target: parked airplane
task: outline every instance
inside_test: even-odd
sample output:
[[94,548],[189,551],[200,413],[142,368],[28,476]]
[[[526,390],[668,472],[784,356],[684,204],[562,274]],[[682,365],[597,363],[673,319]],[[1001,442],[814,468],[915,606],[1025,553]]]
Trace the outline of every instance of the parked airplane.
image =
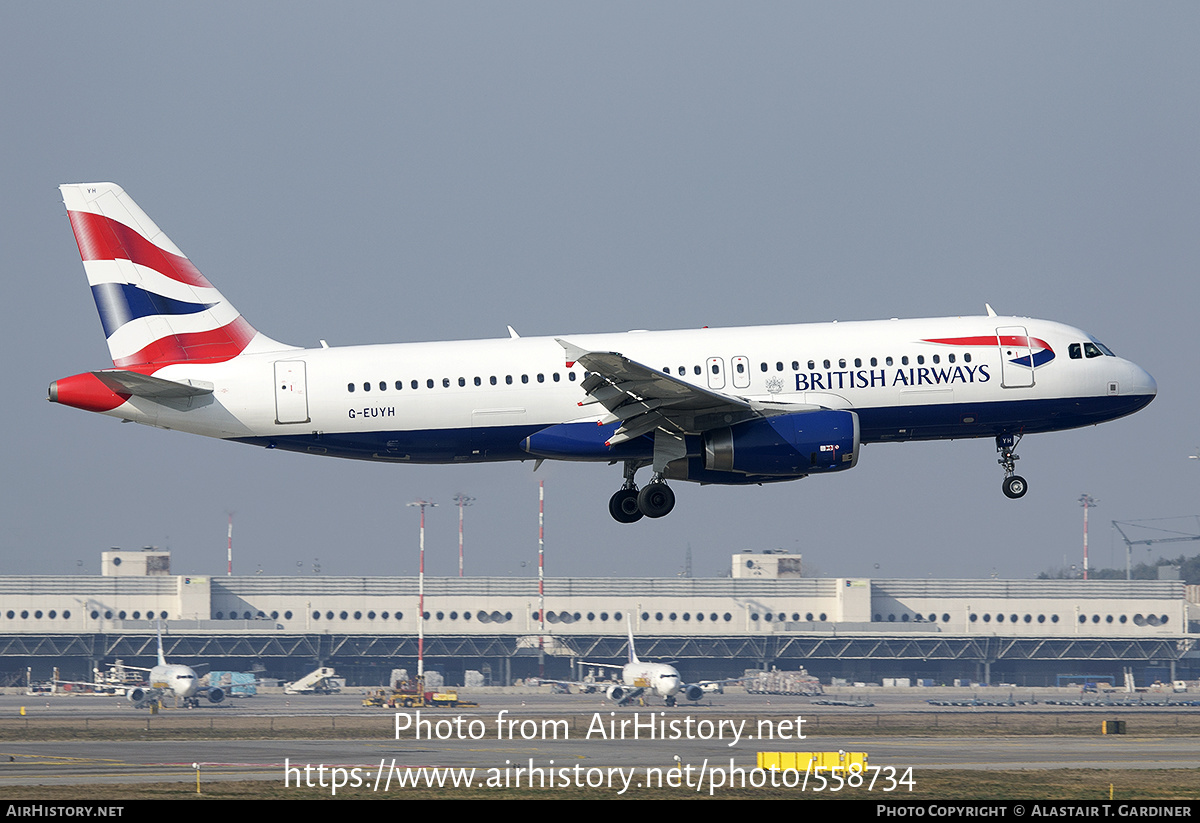
[[[685,684],[677,669],[669,664],[640,661],[636,655],[631,622],[628,637],[628,662],[623,665],[590,663],[584,665],[621,670],[621,682],[607,687],[606,696],[619,705],[624,706],[648,693],[662,699],[667,707],[674,707],[681,696],[692,702],[701,700],[705,693],[705,686],[712,684],[736,682],[731,680],[719,681],[708,681],[692,684]],[[601,684],[570,681],[546,681],[581,687],[593,687]]]
[[165,660],[160,625],[157,640],[158,662],[149,672],[148,686],[132,688],[127,694],[129,700],[139,707],[151,704],[166,696],[170,695],[183,701],[186,706],[198,707],[202,697],[215,704],[223,701],[225,697],[224,689],[214,686],[202,686],[196,672],[190,667],[179,664],[168,664]]
[[[164,428],[298,452],[395,463],[444,463],[547,459],[623,463],[625,484],[609,499],[610,514],[621,523],[667,515],[675,504],[670,478],[709,484],[762,484],[854,468],[864,443],[980,437],[995,437],[1007,497],[1022,498],[1028,486],[1015,472],[1016,446],[1023,435],[1093,425],[1130,414],[1152,402],[1157,384],[1144,369],[1115,355],[1090,334],[1060,323],[1017,317],[982,316],[529,338],[465,341],[307,349],[277,343],[254,329],[119,186],[107,182],[60,187],[115,366],[58,380],[48,390],[53,402]],[[634,474],[646,466],[653,475],[639,490]]]

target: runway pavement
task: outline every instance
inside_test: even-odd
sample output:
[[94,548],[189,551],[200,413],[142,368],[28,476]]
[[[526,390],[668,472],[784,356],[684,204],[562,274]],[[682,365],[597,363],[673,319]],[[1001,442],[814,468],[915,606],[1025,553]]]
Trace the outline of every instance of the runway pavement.
[[[485,695],[479,708],[397,711],[362,708],[360,694],[315,697],[262,696],[199,709],[169,711],[153,716],[119,698],[0,696],[0,786],[88,783],[146,783],[196,779],[193,764],[199,762],[203,780],[325,780],[335,768],[364,780],[421,767],[460,767],[510,774],[516,768],[592,770],[691,767],[753,768],[758,751],[860,751],[869,753],[871,765],[908,769],[1051,769],[1064,768],[1131,769],[1200,768],[1200,752],[1190,734],[1099,736],[1099,721],[1116,713],[1102,710],[1069,710],[1045,705],[980,709],[934,709],[925,693],[873,694],[874,707],[815,706],[807,698],[717,694],[693,707],[615,707],[597,695]],[[1097,734],[1000,736],[836,733],[821,730],[821,719],[857,713],[878,719],[913,712],[930,725],[953,718],[986,725],[1002,717],[1081,717]],[[35,740],[39,728],[83,728],[91,738],[109,728],[147,729],[179,739],[113,739]],[[223,728],[268,723],[289,733],[269,740],[213,739]],[[1196,717],[1197,709],[1179,709],[1189,720]],[[1039,695],[1019,689],[1019,700]],[[334,732],[351,739],[322,739]],[[399,724],[404,739],[394,739]]]

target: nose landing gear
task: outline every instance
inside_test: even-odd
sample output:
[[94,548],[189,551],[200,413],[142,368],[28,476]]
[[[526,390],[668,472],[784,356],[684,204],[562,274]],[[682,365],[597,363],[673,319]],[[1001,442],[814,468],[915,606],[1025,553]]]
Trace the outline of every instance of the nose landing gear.
[[1017,499],[1023,497],[1028,489],[1027,481],[1022,477],[1015,474],[1015,461],[1019,459],[1015,452],[1017,446],[1022,438],[1022,435],[1001,434],[996,436],[996,447],[1000,455],[998,462],[1005,470],[1005,477],[1002,488],[1005,496],[1011,499]]

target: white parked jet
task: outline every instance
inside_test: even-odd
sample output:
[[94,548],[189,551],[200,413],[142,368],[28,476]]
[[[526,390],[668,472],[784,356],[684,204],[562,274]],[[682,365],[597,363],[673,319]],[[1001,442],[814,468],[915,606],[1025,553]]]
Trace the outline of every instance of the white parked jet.
[[[669,479],[715,484],[762,484],[854,468],[864,443],[980,437],[995,438],[1009,498],[1024,496],[1027,482],[1015,474],[1016,445],[1023,435],[1086,426],[1132,414],[1155,398],[1156,382],[1144,369],[1117,356],[1086,332],[1060,323],[1017,317],[982,316],[530,338],[466,341],[303,349],[275,342],[252,327],[118,185],[94,182],[60,187],[113,359],[113,368],[81,373],[50,384],[50,401],[141,423],[291,451],[393,463],[446,463],[546,459],[623,463],[625,484],[610,498],[610,513],[621,523],[666,515],[675,505]],[[646,466],[653,475],[639,490],[634,473]]]
[[129,700],[139,707],[151,704],[167,696],[172,696],[183,701],[185,706],[198,707],[202,697],[213,703],[221,703],[226,696],[222,688],[214,686],[202,686],[196,672],[190,667],[179,664],[169,664],[165,661],[160,626],[158,630],[157,644],[158,664],[149,670],[148,686],[132,688],[127,694]]
[[[640,661],[636,654],[631,622],[628,637],[628,662],[622,665],[597,663],[587,663],[583,665],[621,670],[621,682],[607,687],[606,696],[619,705],[623,706],[647,694],[661,698],[667,707],[675,707],[680,696],[694,702],[703,699],[706,685],[733,681],[708,681],[692,684],[685,684],[677,669],[669,664]],[[592,687],[600,684],[569,681],[547,681],[582,687]]]

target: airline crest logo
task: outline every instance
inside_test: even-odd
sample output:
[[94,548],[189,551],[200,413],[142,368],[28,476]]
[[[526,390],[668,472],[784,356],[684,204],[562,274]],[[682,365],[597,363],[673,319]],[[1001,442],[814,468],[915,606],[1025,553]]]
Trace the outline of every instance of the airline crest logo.
[[1012,354],[1028,349],[1028,353],[1021,356],[1008,358],[1010,363],[1028,368],[1035,368],[1043,366],[1055,358],[1056,354],[1046,341],[1027,335],[998,334],[993,336],[978,336],[954,338],[926,339],[921,342],[963,347],[964,346],[987,346],[996,345],[1003,349],[1010,348]]

